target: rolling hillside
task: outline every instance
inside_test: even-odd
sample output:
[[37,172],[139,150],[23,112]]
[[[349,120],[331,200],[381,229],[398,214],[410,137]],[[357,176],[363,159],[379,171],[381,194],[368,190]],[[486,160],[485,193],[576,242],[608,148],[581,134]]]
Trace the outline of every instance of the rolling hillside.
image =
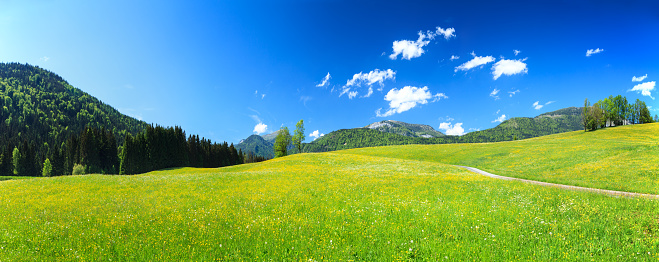
[[[48,261],[94,260],[100,257],[115,261],[155,260],[159,261],[204,260],[260,260],[274,258],[281,260],[389,260],[474,261],[524,260],[607,261],[656,260],[659,202],[647,199],[618,198],[594,193],[571,191],[485,177],[445,163],[465,163],[496,172],[522,173],[542,177],[554,172],[596,185],[597,181],[616,176],[634,186],[633,180],[656,179],[657,166],[653,164],[638,166],[645,161],[656,161],[659,123],[613,128],[592,132],[575,132],[519,141],[483,144],[437,145],[416,145],[366,148],[326,153],[298,154],[258,163],[215,169],[179,168],[132,176],[91,175],[0,181],[0,248],[0,258],[10,261],[36,257]],[[619,173],[633,168],[641,170],[635,173]]]
[[[580,108],[572,107],[542,114],[533,118],[520,117],[508,119],[494,128],[469,133],[462,136],[442,136],[429,138],[418,136],[407,136],[392,132],[376,132],[380,129],[387,129],[385,125],[376,123],[369,125],[379,128],[363,128],[345,129],[334,131],[310,143],[304,145],[303,152],[324,152],[344,149],[393,145],[420,144],[479,143],[488,142],[511,141],[515,139],[522,139],[578,130],[583,130],[582,120]],[[412,125],[398,122],[407,125]]]
[[343,154],[352,154],[420,160],[475,167],[499,175],[563,184],[631,192],[659,194],[659,123],[614,127],[590,132],[578,131],[552,135],[517,141],[496,143],[433,145],[415,145],[356,149],[339,152]]

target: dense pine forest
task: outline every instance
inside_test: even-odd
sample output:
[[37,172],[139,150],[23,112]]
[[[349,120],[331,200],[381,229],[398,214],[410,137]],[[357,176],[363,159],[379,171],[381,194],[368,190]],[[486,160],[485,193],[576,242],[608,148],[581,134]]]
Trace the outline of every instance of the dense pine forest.
[[226,143],[215,143],[195,135],[186,136],[185,132],[179,127],[167,128],[151,125],[122,114],[115,109],[90,95],[70,85],[61,77],[49,71],[28,64],[12,63],[0,63],[0,156],[0,176],[52,176],[93,173],[116,174],[135,174],[164,168],[185,166],[202,167],[217,167],[242,163],[244,158],[242,153]]

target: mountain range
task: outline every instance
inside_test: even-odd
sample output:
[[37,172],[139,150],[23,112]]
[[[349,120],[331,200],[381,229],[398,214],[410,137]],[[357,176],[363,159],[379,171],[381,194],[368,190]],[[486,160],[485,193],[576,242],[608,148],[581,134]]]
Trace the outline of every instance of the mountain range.
[[[526,117],[517,117],[506,120],[494,128],[479,131],[471,132],[461,136],[447,136],[428,125],[414,124],[391,120],[378,121],[361,128],[343,129],[334,131],[309,143],[303,143],[303,152],[321,152],[364,147],[409,144],[474,143],[508,141],[579,130],[583,130],[582,117],[582,108],[576,107],[571,107],[545,113],[532,118]],[[261,136],[253,135],[241,141],[236,147],[244,152],[254,152],[257,156],[270,157],[274,156],[273,145],[277,132]]]

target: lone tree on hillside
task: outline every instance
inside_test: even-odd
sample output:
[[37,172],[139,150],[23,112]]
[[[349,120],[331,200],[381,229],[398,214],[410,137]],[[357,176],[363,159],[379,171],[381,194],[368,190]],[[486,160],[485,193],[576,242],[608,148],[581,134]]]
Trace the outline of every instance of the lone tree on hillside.
[[275,158],[280,157],[287,156],[288,154],[287,149],[288,147],[291,143],[291,135],[288,128],[286,127],[282,127],[279,131],[274,144],[274,148]]
[[293,144],[296,148],[298,153],[302,153],[302,149],[301,142],[305,140],[304,129],[304,125],[303,120],[301,120],[296,124],[296,128],[292,139]]

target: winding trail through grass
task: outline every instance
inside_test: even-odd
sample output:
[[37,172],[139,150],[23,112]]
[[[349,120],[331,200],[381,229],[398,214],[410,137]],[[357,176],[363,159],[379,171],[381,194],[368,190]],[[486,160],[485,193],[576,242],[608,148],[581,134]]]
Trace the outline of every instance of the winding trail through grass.
[[507,177],[493,174],[473,167],[471,167],[456,165],[458,167],[464,168],[472,172],[498,179],[515,181],[519,181],[532,184],[554,187],[571,190],[593,192],[608,195],[614,196],[631,197],[642,197],[646,198],[659,199],[659,195],[629,192],[610,190],[600,189],[559,184],[524,179],[511,177]]

